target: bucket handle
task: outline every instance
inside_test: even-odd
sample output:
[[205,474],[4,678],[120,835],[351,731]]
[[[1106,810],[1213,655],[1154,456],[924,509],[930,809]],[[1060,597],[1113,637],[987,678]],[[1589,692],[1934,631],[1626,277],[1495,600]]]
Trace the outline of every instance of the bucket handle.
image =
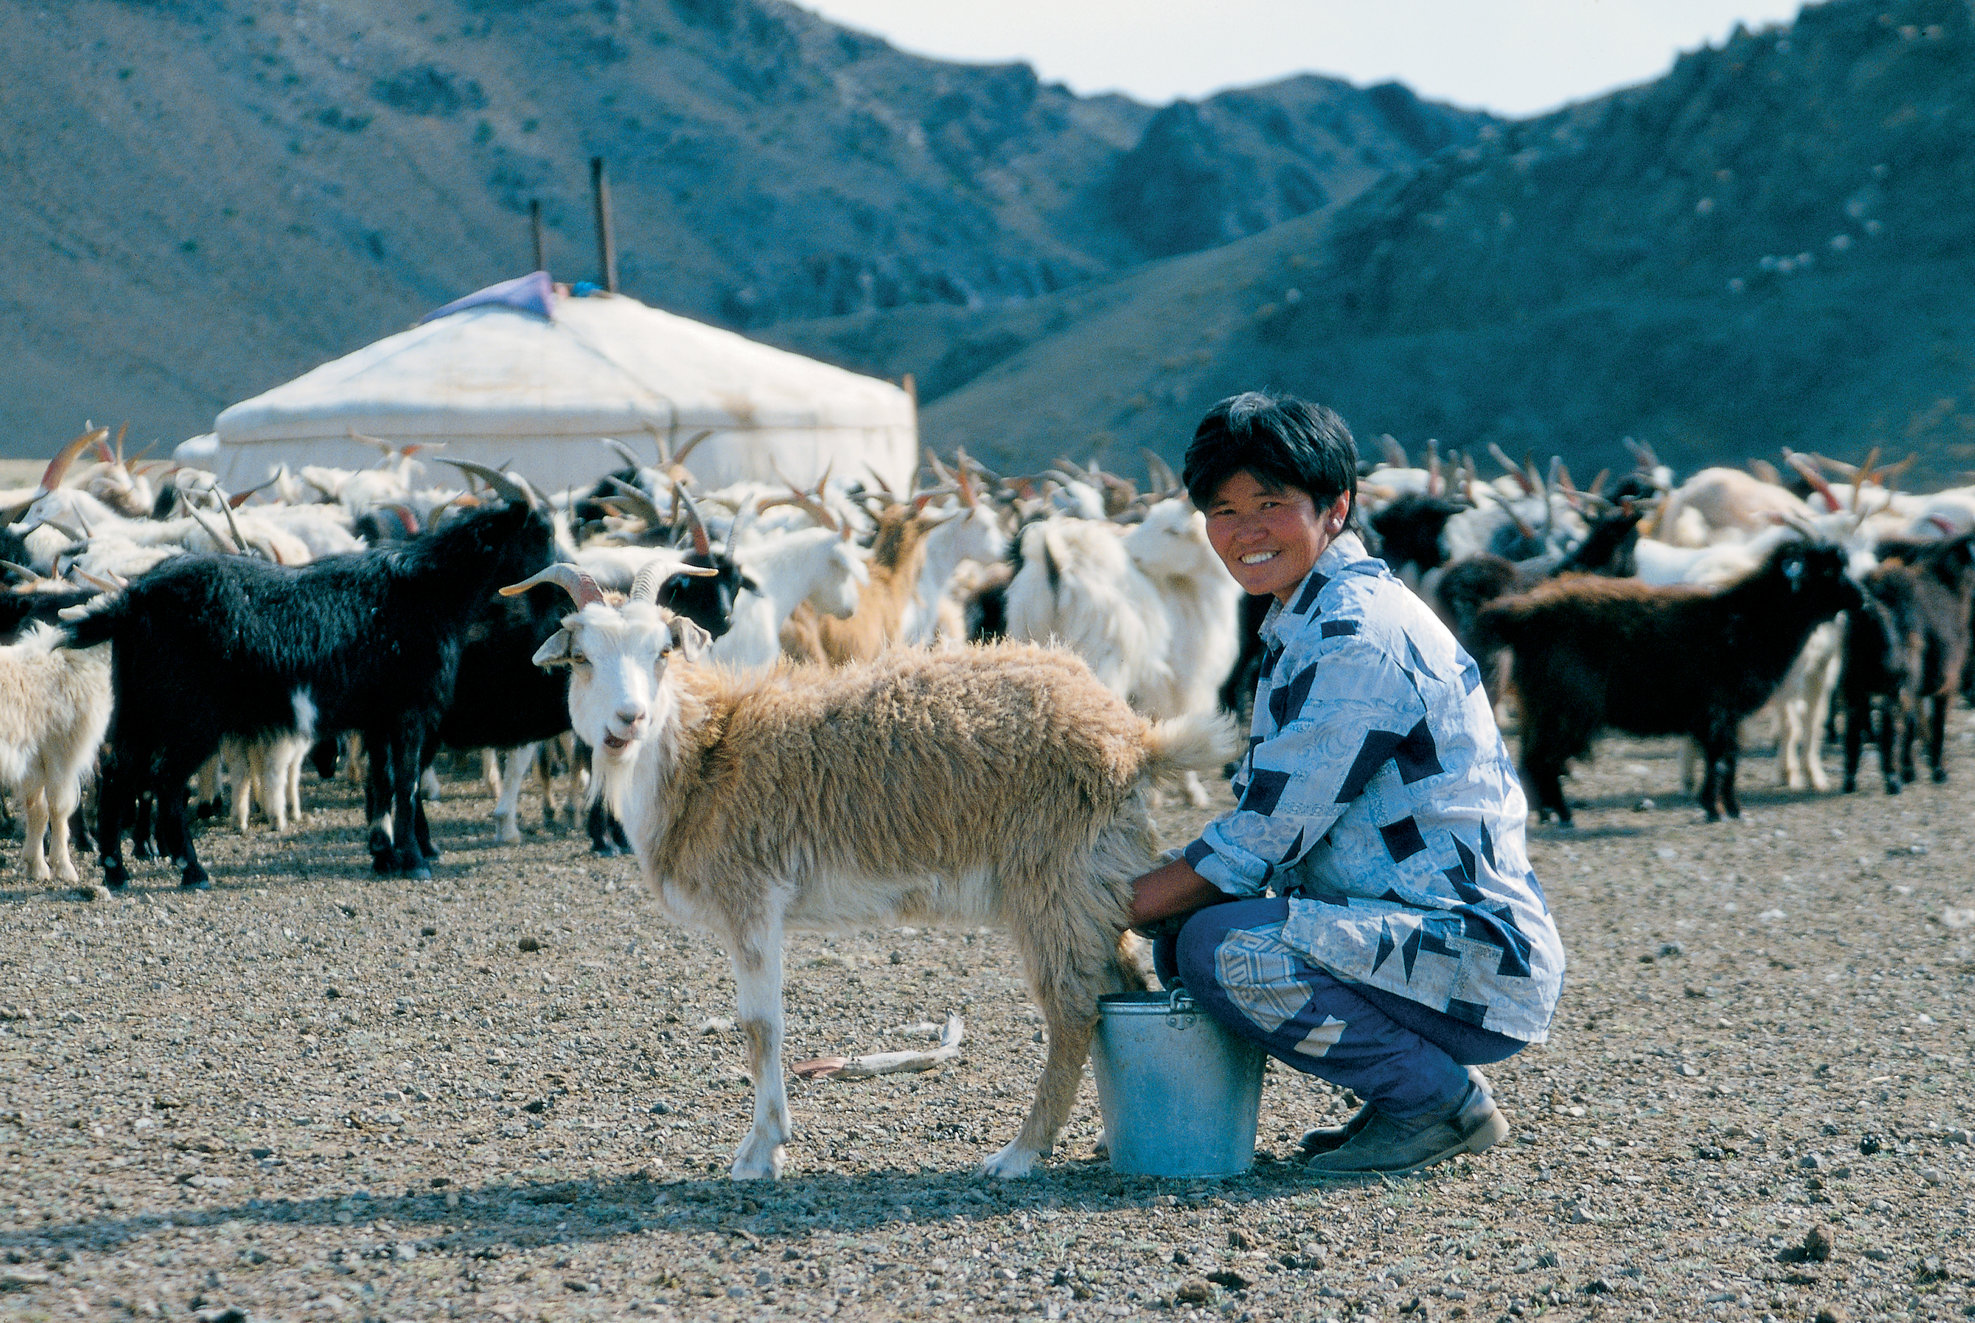
[[1198,1013],[1198,1004],[1181,984],[1170,990],[1166,1019],[1167,1026],[1178,1031],[1192,1028]]

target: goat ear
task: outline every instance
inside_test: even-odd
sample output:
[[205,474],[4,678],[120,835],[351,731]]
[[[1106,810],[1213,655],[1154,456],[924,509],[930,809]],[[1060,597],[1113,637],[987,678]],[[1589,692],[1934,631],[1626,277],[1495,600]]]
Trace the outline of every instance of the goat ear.
[[681,617],[670,621],[677,647],[686,661],[691,662],[697,661],[711,645],[712,637],[707,631],[689,619]]
[[558,630],[543,643],[533,656],[532,662],[539,667],[547,667],[557,665],[570,665],[571,659],[572,641],[568,630],[564,628]]
[[757,582],[750,576],[743,574],[740,581],[740,588],[755,593],[759,595],[761,591]]

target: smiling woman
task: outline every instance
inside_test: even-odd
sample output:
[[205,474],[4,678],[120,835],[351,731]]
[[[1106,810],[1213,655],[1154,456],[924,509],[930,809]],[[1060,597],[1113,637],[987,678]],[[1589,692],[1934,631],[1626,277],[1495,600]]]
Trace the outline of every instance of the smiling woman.
[[1367,1105],[1347,1126],[1304,1136],[1311,1168],[1337,1174],[1405,1171],[1492,1146],[1508,1129],[1478,1068],[1545,1038],[1561,985],[1564,953],[1524,850],[1526,805],[1475,665],[1441,623],[1346,529],[1356,495],[1356,448],[1342,418],[1318,405],[1252,392],[1220,402],[1201,424],[1188,450],[1184,479],[1223,562],[1245,590],[1276,598],[1261,629],[1265,649],[1247,752],[1232,783],[1238,802],[1165,865],[1135,881],[1133,922],[1152,931],[1161,981],[1182,981],[1216,1021],[1295,1068],[1358,1092]]

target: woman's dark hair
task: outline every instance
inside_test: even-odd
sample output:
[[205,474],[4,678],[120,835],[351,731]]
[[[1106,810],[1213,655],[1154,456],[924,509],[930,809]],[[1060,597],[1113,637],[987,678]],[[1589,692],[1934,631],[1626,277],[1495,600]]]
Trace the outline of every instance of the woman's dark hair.
[[1186,452],[1182,480],[1195,506],[1204,510],[1226,479],[1246,469],[1265,482],[1308,492],[1320,509],[1348,492],[1355,515],[1358,459],[1354,441],[1343,419],[1329,408],[1289,396],[1278,397],[1252,390],[1218,402],[1200,423]]

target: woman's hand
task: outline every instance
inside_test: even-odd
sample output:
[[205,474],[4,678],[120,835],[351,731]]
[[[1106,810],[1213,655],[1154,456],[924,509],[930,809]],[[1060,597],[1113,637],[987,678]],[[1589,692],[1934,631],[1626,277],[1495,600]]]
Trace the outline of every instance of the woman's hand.
[[1183,916],[1207,905],[1232,899],[1198,873],[1182,859],[1176,859],[1134,880],[1134,896],[1131,908],[1132,927],[1141,928],[1175,916]]

